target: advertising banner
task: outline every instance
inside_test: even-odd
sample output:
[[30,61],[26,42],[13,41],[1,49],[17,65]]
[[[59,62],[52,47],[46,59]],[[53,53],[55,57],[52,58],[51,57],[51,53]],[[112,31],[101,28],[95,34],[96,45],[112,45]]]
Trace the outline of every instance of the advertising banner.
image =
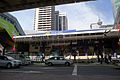
[[48,34],[54,34],[65,33],[69,33],[76,32],[76,30],[64,30],[62,31],[50,31],[45,33]]
[[8,22],[5,20],[1,18],[0,19],[0,27],[1,29],[5,29],[12,39],[12,34],[16,35],[17,37],[19,34],[15,28],[14,25],[9,22]]

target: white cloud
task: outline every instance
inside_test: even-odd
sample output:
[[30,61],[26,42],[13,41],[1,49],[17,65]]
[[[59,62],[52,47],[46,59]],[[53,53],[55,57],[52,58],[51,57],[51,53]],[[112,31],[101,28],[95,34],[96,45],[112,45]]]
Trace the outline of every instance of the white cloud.
[[75,4],[70,4],[58,6],[55,8],[58,10],[60,10],[60,12],[66,12],[67,14],[69,25],[69,29],[80,29],[78,30],[83,29],[90,29],[90,24],[92,23],[96,23],[97,22],[99,17],[101,18],[103,22],[107,22],[109,21],[106,21],[105,16],[106,15],[101,14],[103,13],[95,9],[97,8],[94,7],[90,7],[87,2],[87,4],[85,3],[73,3]]
[[[101,11],[100,11],[98,7],[96,9],[96,2],[93,1],[91,5],[91,2],[85,2],[79,3],[69,4],[56,6],[56,10],[59,10],[61,12],[66,12],[68,19],[68,23],[69,29],[90,29],[90,24],[92,23],[96,23],[98,21],[98,17],[100,17],[103,22],[103,24],[112,24],[113,22],[113,18],[109,18],[109,16],[105,17],[107,16]],[[15,16],[16,16],[16,17],[19,21],[21,25],[24,30],[33,30],[34,22],[34,11],[35,13],[34,9],[29,9],[31,10],[25,10],[14,12],[11,13]],[[102,2],[101,0],[97,0],[100,2],[100,1]],[[111,13],[110,15],[112,16]],[[97,3],[98,5],[98,2]],[[102,6],[102,3],[101,4]]]

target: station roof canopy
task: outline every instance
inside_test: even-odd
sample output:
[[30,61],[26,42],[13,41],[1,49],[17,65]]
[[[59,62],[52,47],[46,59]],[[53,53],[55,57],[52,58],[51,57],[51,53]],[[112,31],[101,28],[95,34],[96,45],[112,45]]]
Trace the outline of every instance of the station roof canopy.
[[119,35],[119,30],[117,29],[108,30],[102,29],[94,29],[96,30],[92,29],[94,30],[82,30],[74,32],[68,33],[64,33],[50,34],[35,35],[18,36],[15,36],[14,39],[16,42],[27,42],[25,41],[30,42],[37,41],[37,42],[41,41],[39,42],[44,41],[52,41],[50,40],[54,41],[59,40],[59,41],[70,40],[79,40],[83,39],[81,40],[90,39],[96,39],[111,38],[118,37]]
[[96,1],[94,0],[0,0],[0,13],[7,12],[15,11],[20,10],[28,9],[40,7],[47,6],[57,5],[64,4],[73,3],[77,2],[90,1]]

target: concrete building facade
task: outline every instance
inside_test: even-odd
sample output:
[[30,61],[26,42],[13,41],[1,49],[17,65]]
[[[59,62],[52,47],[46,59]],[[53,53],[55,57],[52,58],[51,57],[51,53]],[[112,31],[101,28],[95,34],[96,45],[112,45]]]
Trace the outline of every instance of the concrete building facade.
[[40,7],[35,9],[35,19],[34,23],[35,21],[34,26],[34,30],[43,31],[49,31],[54,29],[55,23],[54,25],[54,20],[55,16],[54,18],[55,10],[55,6],[48,6],[44,7]]
[[55,31],[59,31],[59,11],[55,11],[55,25],[54,29]]
[[68,30],[68,23],[66,13],[60,13],[59,16],[59,30]]

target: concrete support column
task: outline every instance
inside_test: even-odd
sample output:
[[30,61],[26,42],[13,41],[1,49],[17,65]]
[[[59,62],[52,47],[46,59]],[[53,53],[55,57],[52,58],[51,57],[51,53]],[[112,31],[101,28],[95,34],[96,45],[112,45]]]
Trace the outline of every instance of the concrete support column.
[[87,47],[85,47],[85,56],[88,56],[87,49]]
[[85,48],[85,56],[88,56],[87,50],[88,48],[88,41],[86,41],[84,42]]
[[24,54],[24,43],[23,41],[22,48],[22,54]]
[[101,56],[101,60],[100,61],[102,65],[103,61],[103,45],[102,40],[99,40],[99,44],[98,51],[98,57],[100,55]]
[[113,38],[112,43],[112,47],[113,53],[113,57],[117,57],[116,48],[116,43],[114,42],[116,42]]
[[5,55],[5,51],[6,47],[4,45],[3,51],[3,55]]
[[30,57],[30,52],[28,52],[28,57]]
[[70,41],[70,58],[71,60],[72,52],[72,41]]
[[42,62],[45,57],[45,42],[42,42]]

